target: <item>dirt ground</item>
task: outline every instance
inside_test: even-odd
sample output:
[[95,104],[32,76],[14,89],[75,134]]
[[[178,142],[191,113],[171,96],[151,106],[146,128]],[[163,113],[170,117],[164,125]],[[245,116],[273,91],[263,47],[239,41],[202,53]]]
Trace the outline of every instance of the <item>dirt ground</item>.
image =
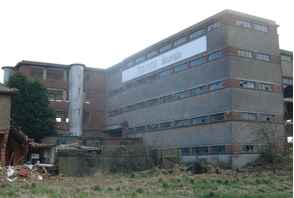
[[94,176],[90,177],[63,177],[59,176],[46,178],[42,181],[29,181],[23,178],[18,178],[16,182],[0,184],[0,197],[43,198],[77,198],[100,197],[106,198],[119,197],[131,197],[158,198],[165,197],[172,198],[176,197],[211,198],[287,198],[292,197],[292,172],[281,172],[274,174],[269,171],[255,172],[251,173],[245,172],[239,173],[231,171],[223,171],[218,174],[213,173],[207,174],[200,174],[196,175],[178,170],[168,171],[156,169],[146,171],[124,174],[105,173],[99,172]]

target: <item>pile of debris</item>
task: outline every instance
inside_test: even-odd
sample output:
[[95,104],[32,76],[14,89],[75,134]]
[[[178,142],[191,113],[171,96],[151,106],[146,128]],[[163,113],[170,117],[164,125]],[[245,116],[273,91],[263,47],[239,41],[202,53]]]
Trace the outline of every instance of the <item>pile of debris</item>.
[[56,175],[56,170],[54,165],[50,164],[42,164],[38,163],[34,165],[30,164],[27,164],[15,166],[0,167],[0,183],[9,182],[13,182],[21,178],[29,180],[37,181],[41,181],[47,178],[52,175]]

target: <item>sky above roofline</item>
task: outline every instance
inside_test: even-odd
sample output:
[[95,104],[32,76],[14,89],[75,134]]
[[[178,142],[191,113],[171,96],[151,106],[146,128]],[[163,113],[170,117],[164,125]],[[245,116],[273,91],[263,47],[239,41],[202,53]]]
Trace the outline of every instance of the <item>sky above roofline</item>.
[[[275,21],[280,26],[278,29],[281,49],[293,51],[293,41],[292,12],[291,0],[272,3],[264,0],[256,1],[249,0],[245,1],[232,0],[214,1],[177,0],[173,1],[158,1],[153,0],[143,1],[128,0],[118,1],[65,0],[61,1],[55,0],[45,1],[31,0],[21,1],[11,0],[0,2],[0,24],[1,28],[0,35],[0,66],[13,66],[22,60],[68,64],[79,62],[91,67],[102,68],[107,68],[121,61],[127,57],[167,37],[207,18],[225,9],[231,9]],[[3,73],[1,69],[0,74],[0,82],[2,82]]]

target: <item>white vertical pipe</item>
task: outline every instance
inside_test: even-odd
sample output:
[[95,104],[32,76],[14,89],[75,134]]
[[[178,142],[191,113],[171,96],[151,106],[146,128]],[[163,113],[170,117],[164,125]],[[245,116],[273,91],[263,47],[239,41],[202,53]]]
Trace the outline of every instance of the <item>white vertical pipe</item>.
[[69,73],[69,126],[70,134],[73,136],[81,136],[82,134],[82,123],[84,95],[84,67],[86,67],[82,64],[72,64]]

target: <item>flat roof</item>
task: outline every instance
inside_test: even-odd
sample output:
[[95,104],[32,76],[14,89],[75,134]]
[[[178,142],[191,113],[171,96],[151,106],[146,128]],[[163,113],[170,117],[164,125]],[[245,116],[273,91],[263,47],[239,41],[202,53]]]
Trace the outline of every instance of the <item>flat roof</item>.
[[[22,60],[21,62],[17,63],[18,64],[14,67],[19,67],[23,65],[28,65],[44,67],[57,68],[68,69],[74,64],[59,64],[55,63],[41,62],[34,61]],[[88,67],[83,64],[79,63],[75,63],[75,64],[79,64],[85,66],[85,70],[98,71],[104,71],[104,69],[91,67]]]

